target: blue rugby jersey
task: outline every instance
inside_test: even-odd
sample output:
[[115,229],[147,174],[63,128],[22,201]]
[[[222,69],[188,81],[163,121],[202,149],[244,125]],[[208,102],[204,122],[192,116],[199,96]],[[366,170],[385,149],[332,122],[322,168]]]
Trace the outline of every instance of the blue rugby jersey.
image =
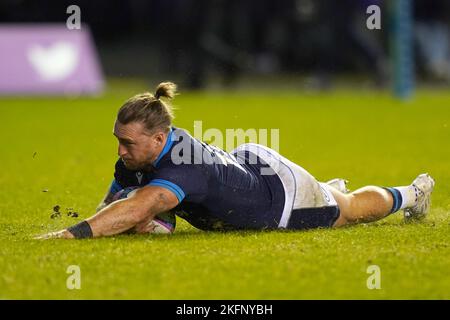
[[260,158],[244,150],[229,153],[196,139],[183,130],[173,127],[168,136],[165,146],[153,165],[153,170],[149,172],[127,170],[121,159],[116,162],[113,182],[110,191],[114,193],[126,187],[151,185],[163,187],[171,191],[177,196],[179,203],[172,211],[195,227],[204,230],[265,229],[272,229],[277,228],[284,208],[285,196],[283,185],[277,174],[261,175],[261,168],[268,168],[267,164]]

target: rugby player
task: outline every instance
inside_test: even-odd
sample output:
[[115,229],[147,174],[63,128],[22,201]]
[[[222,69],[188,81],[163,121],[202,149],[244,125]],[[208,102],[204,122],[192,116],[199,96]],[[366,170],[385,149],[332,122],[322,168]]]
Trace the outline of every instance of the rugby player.
[[376,221],[403,209],[405,220],[422,219],[429,210],[434,181],[428,174],[420,174],[409,186],[391,187],[366,186],[348,194],[344,179],[334,179],[327,183],[320,182],[299,165],[285,158],[275,151],[265,146],[251,143],[241,145],[229,153],[196,139],[184,130],[173,126],[172,121],[174,117],[169,101],[175,97],[176,85],[170,82],[162,82],[154,94],[148,93],[139,94],[129,99],[119,110],[114,125],[113,133],[118,141],[118,160],[115,165],[114,179],[109,190],[93,216],[69,228],[37,237],[41,239],[56,238],[85,238],[110,236],[126,232],[145,233],[155,232],[157,226],[173,233],[175,222],[169,218],[175,215],[186,220],[195,227],[204,230],[255,230],[278,229],[301,230],[315,228],[329,228]]

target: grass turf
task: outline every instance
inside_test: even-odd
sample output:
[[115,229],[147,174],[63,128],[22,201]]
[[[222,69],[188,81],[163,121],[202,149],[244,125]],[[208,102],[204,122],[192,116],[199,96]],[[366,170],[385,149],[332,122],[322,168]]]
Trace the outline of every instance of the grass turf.
[[[176,233],[171,236],[119,236],[111,238],[77,241],[63,240],[35,241],[31,236],[71,225],[91,215],[111,182],[117,147],[111,132],[116,110],[126,98],[146,88],[140,83],[112,83],[109,91],[100,98],[4,98],[0,100],[0,132],[2,169],[0,176],[0,299],[79,299],[84,298],[111,299],[340,299],[450,298],[450,169],[450,93],[442,91],[419,91],[412,102],[400,103],[389,97],[388,93],[360,92],[340,90],[326,95],[289,92],[219,92],[182,94],[174,102],[178,107],[175,125],[193,131],[193,120],[203,120],[203,128],[280,128],[280,153],[306,168],[320,181],[340,176],[349,179],[351,190],[369,184],[392,186],[409,184],[418,173],[429,172],[437,181],[430,217],[422,223],[404,224],[400,213],[376,223],[339,229],[298,232],[248,232],[214,233],[198,231],[179,219]],[[367,267],[374,264],[381,268],[381,290],[369,290],[366,285]],[[66,285],[68,265],[78,265],[81,269],[81,290],[68,290]],[[49,219],[54,205],[61,205],[62,218]],[[65,215],[66,207],[73,207],[81,216],[74,218]]]

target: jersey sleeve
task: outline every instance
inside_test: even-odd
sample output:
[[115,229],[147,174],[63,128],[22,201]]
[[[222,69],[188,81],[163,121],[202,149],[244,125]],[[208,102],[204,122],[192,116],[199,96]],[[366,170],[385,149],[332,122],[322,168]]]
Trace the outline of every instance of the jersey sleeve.
[[116,181],[118,180],[114,179],[113,180],[110,186],[109,193],[113,194],[113,195],[119,191],[123,189],[125,189]]
[[150,185],[163,187],[174,193],[180,203],[185,199],[192,201],[199,201],[205,197],[208,189],[207,184],[207,178],[206,174],[199,166],[193,165],[178,165],[165,168],[162,168],[156,172],[153,179],[147,184]]

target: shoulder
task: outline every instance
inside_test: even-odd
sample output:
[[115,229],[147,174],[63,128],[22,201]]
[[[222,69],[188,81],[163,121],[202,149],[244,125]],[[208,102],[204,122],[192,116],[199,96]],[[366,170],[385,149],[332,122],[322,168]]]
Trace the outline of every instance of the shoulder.
[[170,148],[164,154],[156,166],[157,169],[168,168],[179,170],[180,168],[187,169],[189,165],[195,165],[195,169],[200,169],[198,165],[203,163],[203,158],[206,152],[205,144],[199,140],[195,138],[188,132],[184,129],[173,127],[173,133],[171,137],[172,143]]

